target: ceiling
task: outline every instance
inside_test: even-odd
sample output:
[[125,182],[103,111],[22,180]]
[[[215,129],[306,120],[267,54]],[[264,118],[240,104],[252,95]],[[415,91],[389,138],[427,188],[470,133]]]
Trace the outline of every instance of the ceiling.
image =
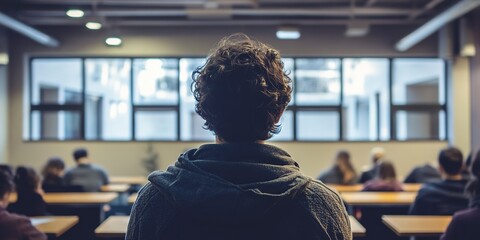
[[[424,23],[429,19],[458,2],[458,0],[1,0],[0,11],[27,24],[39,26],[50,25],[66,26],[73,25],[82,25],[89,21],[95,21],[100,22],[105,26],[115,27],[120,26],[183,26],[260,25],[345,25],[353,22],[370,25],[403,25]],[[85,17],[76,19],[66,16],[65,11],[72,8],[77,8],[85,11]]]

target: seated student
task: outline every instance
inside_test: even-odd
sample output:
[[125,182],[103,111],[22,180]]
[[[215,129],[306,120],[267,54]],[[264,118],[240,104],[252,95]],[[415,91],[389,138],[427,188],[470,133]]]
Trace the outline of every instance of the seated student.
[[46,192],[55,192],[64,187],[63,176],[65,165],[64,161],[60,158],[56,157],[53,157],[48,160],[42,171],[43,180],[42,185],[43,190]]
[[329,184],[334,184],[349,185],[357,183],[357,175],[353,166],[351,162],[350,155],[347,151],[339,151],[336,156],[334,164],[331,168],[320,174],[321,175],[317,178],[324,183]]
[[479,226],[480,220],[480,151],[476,153],[476,157],[471,166],[472,178],[466,189],[471,198],[470,201],[470,209],[462,210],[455,213],[452,220],[443,236],[442,235],[441,240],[476,240],[480,238],[480,230]]
[[441,175],[437,168],[433,167],[431,164],[427,163],[425,165],[416,167],[408,174],[404,181],[404,183],[425,183],[429,182],[440,181],[441,179]]
[[291,98],[291,81],[286,73],[278,51],[242,34],[237,34],[222,40],[203,66],[197,69],[194,76],[194,94],[196,101],[196,112],[206,121],[205,126],[216,134],[216,143],[204,145],[181,154],[176,163],[165,171],[154,172],[149,177],[149,183],[142,188],[132,211],[126,236],[127,240],[140,239],[144,240],[163,239],[262,239],[266,240],[301,239],[351,239],[351,232],[347,213],[340,197],[322,183],[304,176],[300,171],[299,166],[288,153],[277,147],[264,142],[280,131],[278,123]]
[[77,165],[76,167],[70,169],[65,173],[64,180],[65,184],[69,186],[82,186],[85,191],[90,192],[95,192],[100,191],[101,186],[109,183],[109,179],[106,171],[102,168],[96,165],[91,163],[91,159],[89,158],[87,150],[83,149],[78,149],[74,151],[73,156]]
[[14,189],[14,185],[12,180],[10,176],[4,171],[0,171],[0,240],[46,240],[47,238],[44,234],[38,231],[32,224],[29,218],[17,214],[9,213],[6,209],[9,203],[9,197],[11,193]]
[[3,171],[4,172],[13,178],[13,169],[10,165],[4,164],[0,164],[0,171]]
[[472,178],[470,170],[472,162],[472,154],[469,154],[465,161],[465,163],[461,173],[463,178],[469,180]]
[[16,173],[14,179],[16,187],[17,197],[17,201],[9,206],[9,210],[12,212],[28,216],[42,216],[46,215],[46,211],[47,205],[43,199],[42,195],[43,191],[41,188],[40,178],[35,171],[31,168],[21,166],[16,169]]
[[365,183],[370,180],[374,179],[378,170],[378,166],[385,155],[385,151],[384,149],[379,147],[376,147],[371,150],[371,156],[372,166],[366,170],[364,170],[361,174],[359,182],[361,183]]
[[411,206],[409,214],[414,215],[451,215],[455,212],[464,209],[468,207],[468,198],[464,193],[464,191],[467,181],[462,178],[461,172],[463,165],[463,157],[461,152],[456,148],[450,147],[440,151],[438,159],[439,165],[439,169],[442,175],[443,180],[438,182],[425,183],[419,191],[414,202]]
[[383,160],[378,166],[378,170],[375,178],[365,183],[362,191],[403,191],[402,184],[397,180],[396,173],[393,163],[389,161]]

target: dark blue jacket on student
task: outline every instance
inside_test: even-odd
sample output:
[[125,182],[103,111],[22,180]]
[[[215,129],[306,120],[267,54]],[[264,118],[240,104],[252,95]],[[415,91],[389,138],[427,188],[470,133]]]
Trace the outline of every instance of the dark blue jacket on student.
[[414,215],[452,215],[454,212],[468,208],[469,200],[465,193],[466,180],[443,180],[443,181],[424,184],[418,193],[414,203],[410,209],[409,214]]
[[149,183],[143,187],[133,208],[126,236],[127,240],[140,239],[144,240],[171,239],[230,239],[273,239],[277,240],[288,239],[327,239],[336,240],[351,239],[351,231],[344,205],[338,195],[321,183],[306,177],[300,173],[298,165],[286,152],[273,146],[264,144],[208,144],[196,149],[190,150],[181,155],[175,165],[168,168],[166,172],[155,172],[149,176]]

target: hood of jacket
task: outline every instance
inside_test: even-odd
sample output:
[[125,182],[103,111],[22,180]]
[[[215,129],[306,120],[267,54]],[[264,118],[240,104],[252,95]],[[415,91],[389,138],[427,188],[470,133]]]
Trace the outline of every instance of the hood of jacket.
[[149,177],[150,182],[178,209],[182,209],[195,219],[212,222],[221,222],[225,224],[234,224],[238,222],[253,221],[267,215],[269,210],[287,203],[306,187],[310,180],[302,175],[299,170],[299,166],[288,153],[274,146],[257,143],[250,143],[246,144],[206,144],[197,149],[189,150],[181,154],[174,166],[170,166],[165,172],[160,171],[152,173]]

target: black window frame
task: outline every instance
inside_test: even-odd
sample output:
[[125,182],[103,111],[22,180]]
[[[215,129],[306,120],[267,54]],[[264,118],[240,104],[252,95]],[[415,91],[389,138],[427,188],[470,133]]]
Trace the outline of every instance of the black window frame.
[[[181,117],[180,70],[180,59],[192,59],[205,58],[205,56],[184,56],[180,57],[158,56],[141,56],[137,57],[127,56],[38,56],[30,56],[28,63],[28,104],[29,108],[28,112],[29,124],[27,141],[39,142],[48,141],[53,141],[124,142],[197,142],[210,141],[210,139],[200,140],[185,140],[181,139]],[[399,141],[403,142],[414,141],[445,141],[449,139],[448,112],[447,104],[449,99],[448,90],[448,75],[451,66],[447,60],[443,60],[444,67],[445,101],[443,104],[407,104],[399,105],[393,103],[392,89],[394,68],[393,59],[441,59],[434,57],[403,57],[355,56],[351,57],[345,56],[340,57],[330,56],[284,56],[284,58],[288,58],[293,60],[293,65],[292,74],[296,74],[297,64],[297,59],[338,59],[340,62],[339,72],[340,76],[340,102],[336,105],[298,105],[296,82],[299,80],[295,75],[293,78],[293,103],[288,106],[286,110],[291,111],[293,116],[293,139],[289,140],[275,140],[275,142],[392,142]],[[120,140],[86,139],[85,132],[86,71],[85,66],[85,59],[129,59],[131,63],[130,74],[130,103],[131,111],[130,115],[131,129],[130,140]],[[388,60],[389,72],[388,87],[389,95],[390,135],[388,140],[380,140],[380,121],[377,125],[377,140],[345,140],[344,131],[344,118],[343,114],[344,92],[344,78],[343,65],[344,59],[384,59]],[[32,104],[33,94],[33,61],[37,59],[81,59],[81,74],[82,100],[80,104]],[[135,89],[134,85],[134,69],[133,64],[135,59],[151,59],[149,58],[166,59],[174,59],[178,62],[177,66],[178,76],[177,92],[178,94],[177,103],[173,105],[143,104],[135,104],[134,94]],[[396,134],[395,116],[398,111],[420,111],[424,112],[445,111],[445,139],[433,138],[398,140]],[[34,111],[76,111],[80,112],[80,131],[81,139],[33,139],[33,129],[32,125]],[[148,110],[159,109],[167,111],[175,110],[177,118],[176,140],[137,140],[135,129],[135,112]],[[298,140],[297,115],[298,111],[338,112],[339,119],[338,128],[338,140]]]

